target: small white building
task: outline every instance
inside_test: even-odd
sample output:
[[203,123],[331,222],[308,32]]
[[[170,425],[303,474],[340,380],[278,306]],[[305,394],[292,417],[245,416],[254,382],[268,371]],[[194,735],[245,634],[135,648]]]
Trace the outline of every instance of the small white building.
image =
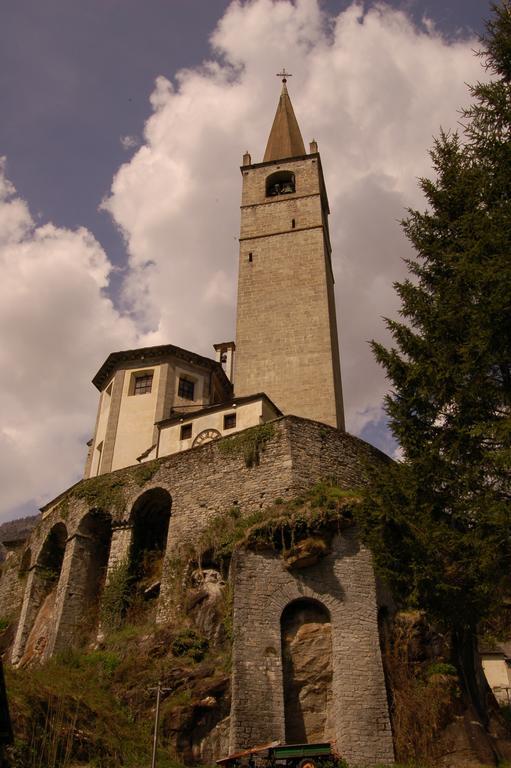
[[231,381],[233,370],[234,342],[228,342],[215,345],[217,359],[213,360],[172,345],[167,345],[111,353],[92,380],[100,395],[94,435],[90,442],[85,471],[85,479],[198,446],[205,442],[261,424],[281,416],[281,412],[264,393],[235,398]]
[[100,393],[94,436],[90,442],[84,478],[92,477],[132,465],[145,458],[155,458],[160,431],[155,424],[172,415],[176,410],[197,411],[207,406],[225,402],[233,397],[233,388],[220,360],[213,360],[170,344],[111,353],[92,380]]
[[280,411],[264,393],[232,399],[226,402],[208,406],[190,413],[175,413],[170,418],[163,420],[156,425],[159,430],[159,441],[154,452],[146,458],[154,458],[171,454],[197,446],[226,435],[230,435],[256,425],[263,424],[282,415]]
[[483,668],[487,681],[500,705],[511,705],[511,642],[497,643],[491,646],[480,644],[480,654]]

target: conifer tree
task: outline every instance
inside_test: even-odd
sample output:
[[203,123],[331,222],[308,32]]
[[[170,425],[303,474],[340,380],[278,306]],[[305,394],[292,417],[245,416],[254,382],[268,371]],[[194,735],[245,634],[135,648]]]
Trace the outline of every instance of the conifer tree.
[[394,285],[401,301],[400,321],[386,320],[394,342],[390,349],[373,341],[373,350],[393,387],[385,402],[390,425],[402,448],[403,459],[374,477],[360,524],[378,564],[402,602],[423,608],[431,619],[452,633],[454,659],[462,677],[466,698],[484,724],[492,701],[476,656],[476,637],[482,623],[501,612],[503,594],[510,594],[511,554],[511,8],[508,0],[493,7],[480,55],[492,78],[470,88],[473,103],[462,113],[463,135],[441,132],[431,152],[435,178],[419,181],[427,202],[427,211],[410,210],[402,226],[416,253],[407,263],[410,278]]

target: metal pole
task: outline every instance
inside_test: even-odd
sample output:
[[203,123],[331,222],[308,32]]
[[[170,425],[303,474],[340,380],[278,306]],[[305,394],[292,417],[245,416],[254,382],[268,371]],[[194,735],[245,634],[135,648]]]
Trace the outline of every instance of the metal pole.
[[157,691],[157,697],[155,717],[154,727],[153,742],[153,747],[151,768],[156,768],[157,752],[158,726],[159,727],[160,702],[161,694],[161,682],[158,682]]

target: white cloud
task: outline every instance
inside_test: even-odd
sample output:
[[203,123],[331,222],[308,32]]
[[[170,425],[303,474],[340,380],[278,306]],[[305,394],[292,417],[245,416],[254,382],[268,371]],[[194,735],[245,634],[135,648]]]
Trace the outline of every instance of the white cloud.
[[405,14],[380,3],[364,14],[362,3],[354,3],[334,20],[322,15],[316,0],[279,1],[257,0],[245,3],[233,1],[211,37],[216,60],[177,74],[175,85],[160,77],[151,99],[153,113],[146,123],[144,146],[116,174],[106,206],[126,236],[132,270],[125,287],[126,295],[153,342],[170,341],[209,354],[213,342],[233,337],[234,333],[240,182],[238,167],[247,146],[254,162],[261,159],[278,99],[279,84],[274,76],[284,64],[294,74],[288,85],[305,141],[318,139],[330,199],[332,240],[347,423],[350,431],[361,432],[368,423],[381,420],[381,400],[386,387],[383,375],[374,362],[367,341],[372,338],[387,339],[380,316],[396,314],[397,302],[391,283],[405,274],[402,259],[410,252],[398,223],[408,205],[423,205],[416,178],[430,172],[428,149],[440,127],[456,127],[459,107],[468,100],[465,82],[476,81],[483,73],[473,53],[474,40],[447,42],[430,24],[417,29]]
[[119,316],[106,294],[110,266],[101,247],[86,229],[72,231],[49,224],[36,227],[25,202],[19,198],[5,174],[5,164],[0,162],[0,266],[2,277],[0,284],[0,327],[2,331],[0,350],[0,367],[2,371],[2,396],[0,400],[0,484],[2,488],[0,520],[12,509],[31,499],[42,503],[78,478],[85,459],[85,443],[93,428],[96,399],[90,379],[110,350],[137,342],[132,321]]
[[[100,246],[86,229],[71,231],[48,224],[37,228],[27,206],[0,171],[0,326],[3,330],[0,353],[3,375],[1,450],[3,459],[0,473],[5,511],[33,497],[42,502],[78,478],[85,458],[84,444],[93,427],[96,398],[89,380],[108,352],[138,344],[170,342],[210,355],[212,343],[234,337],[240,194],[239,164],[247,147],[254,161],[261,160],[278,99],[279,84],[274,76],[284,64],[293,74],[289,87],[306,145],[314,136],[319,142],[331,207],[331,228],[347,424],[350,431],[368,434],[381,423],[381,400],[387,385],[371,354],[366,340],[387,338],[380,317],[396,313],[397,303],[391,283],[405,274],[402,259],[410,252],[397,224],[407,205],[423,205],[415,178],[430,172],[427,151],[440,127],[456,127],[458,107],[467,102],[466,82],[473,82],[484,74],[472,52],[474,41],[447,42],[429,25],[417,30],[404,14],[380,4],[364,14],[361,3],[352,5],[334,20],[323,16],[316,0],[232,2],[212,35],[212,60],[176,74],[174,85],[161,76],[156,82],[142,144],[116,174],[104,205],[125,235],[130,267],[123,288],[123,301],[133,310],[132,319],[118,313],[107,296],[110,264]],[[121,142],[134,150],[129,135]]]

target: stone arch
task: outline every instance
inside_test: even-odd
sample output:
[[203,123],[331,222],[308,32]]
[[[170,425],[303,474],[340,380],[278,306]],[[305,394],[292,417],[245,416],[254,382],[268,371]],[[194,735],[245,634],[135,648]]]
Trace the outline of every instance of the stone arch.
[[160,581],[162,565],[167,546],[168,531],[172,506],[172,498],[169,492],[161,487],[154,487],[147,490],[138,497],[134,503],[130,515],[130,522],[132,526],[132,538],[129,557],[129,568],[134,592],[145,599],[156,598],[159,594]]
[[334,613],[338,612],[343,598],[341,589],[337,596],[317,590],[305,583],[293,580],[286,584],[276,588],[268,595],[268,606],[274,616],[275,613],[280,616],[289,603],[302,599],[307,599],[324,605],[334,621]]
[[19,568],[19,574],[20,578],[24,578],[29,571],[32,559],[32,552],[29,546],[23,552],[21,558]]
[[38,554],[34,565],[30,572],[30,578],[27,585],[13,657],[21,658],[21,663],[29,663],[42,659],[47,652],[50,642],[54,624],[56,597],[66,549],[68,535],[66,526],[63,522],[59,522],[51,527]]
[[108,563],[112,534],[112,519],[110,514],[98,509],[92,509],[80,521],[76,535],[78,542],[77,550],[74,554],[71,575],[71,579],[74,583],[73,590],[77,588],[81,596],[84,615],[97,608],[104,585]]
[[53,627],[50,633],[44,657],[48,657],[71,646],[81,644],[89,638],[91,629],[96,626],[98,618],[99,597],[103,588],[111,541],[111,515],[98,509],[91,509],[80,520],[77,527],[67,540],[64,566],[55,598],[53,614]]
[[332,677],[333,673],[331,616],[326,606],[318,600],[308,597],[300,597],[287,604],[280,617],[285,731],[285,743],[300,743],[323,742],[334,738],[332,704]]
[[51,589],[58,580],[62,567],[68,535],[66,526],[62,521],[54,524],[47,535],[38,555],[35,566],[44,582],[47,590]]

